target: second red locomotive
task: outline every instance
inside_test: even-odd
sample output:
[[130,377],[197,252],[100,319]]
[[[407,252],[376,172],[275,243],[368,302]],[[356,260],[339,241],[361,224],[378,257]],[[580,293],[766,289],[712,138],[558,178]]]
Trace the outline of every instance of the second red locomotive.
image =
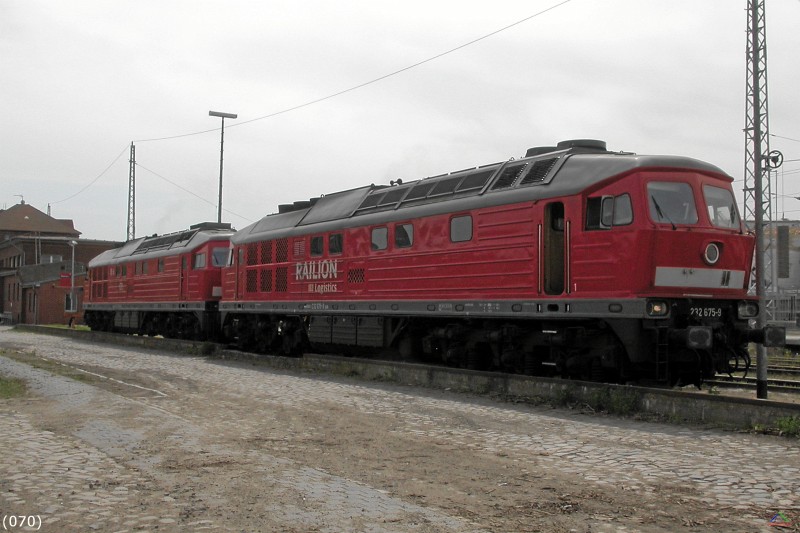
[[228,261],[230,236],[234,235],[229,224],[201,223],[188,230],[160,236],[145,237],[127,242],[122,248],[106,251],[89,262],[89,281],[85,306],[84,320],[92,329],[158,335],[179,338],[216,338],[219,329],[218,304],[221,297],[221,269]]

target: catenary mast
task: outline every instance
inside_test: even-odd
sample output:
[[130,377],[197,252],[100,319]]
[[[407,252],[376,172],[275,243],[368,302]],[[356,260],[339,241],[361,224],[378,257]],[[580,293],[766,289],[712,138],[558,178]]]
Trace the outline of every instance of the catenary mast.
[[129,179],[128,202],[127,231],[126,240],[129,241],[135,239],[135,156],[135,147],[133,142],[131,142],[129,166]]
[[[767,87],[767,66],[765,12],[765,0],[748,0],[747,55],[747,94],[745,134],[746,148],[744,179],[744,197],[745,219],[754,221],[756,237],[755,266],[754,278],[756,292],[761,308],[758,319],[758,327],[763,328],[768,318],[774,314],[772,302],[766,298],[767,293],[773,290],[773,254],[772,239],[768,224],[772,219],[770,176],[768,159],[769,149]],[[766,348],[761,344],[757,344],[757,398],[767,399],[767,359]]]

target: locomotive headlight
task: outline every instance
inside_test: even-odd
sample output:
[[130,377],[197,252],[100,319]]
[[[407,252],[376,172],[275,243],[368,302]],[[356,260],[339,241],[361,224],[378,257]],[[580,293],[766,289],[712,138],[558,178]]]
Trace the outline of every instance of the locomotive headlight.
[[714,243],[707,244],[703,253],[703,258],[705,262],[709,265],[714,265],[719,261],[721,254],[720,248],[718,244]]
[[749,301],[742,301],[738,303],[737,313],[739,319],[745,319],[754,318],[758,316],[759,312],[759,307],[757,302]]
[[646,311],[648,316],[653,317],[666,317],[669,313],[669,306],[666,301],[652,300],[647,302],[647,306]]

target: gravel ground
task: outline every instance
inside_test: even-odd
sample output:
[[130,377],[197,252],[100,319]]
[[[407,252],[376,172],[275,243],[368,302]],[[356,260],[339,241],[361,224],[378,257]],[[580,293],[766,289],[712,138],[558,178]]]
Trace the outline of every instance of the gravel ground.
[[800,530],[800,444],[797,440],[588,415],[566,410],[508,404],[464,395],[331,377],[277,372],[252,365],[88,343],[0,328],[0,374],[26,379],[29,391],[24,397],[0,401],[0,516],[7,528],[11,517],[33,516],[41,520],[41,531],[158,531],[419,532],[526,531],[571,532],[640,531],[775,531],[768,521],[780,512],[795,525],[782,530]]

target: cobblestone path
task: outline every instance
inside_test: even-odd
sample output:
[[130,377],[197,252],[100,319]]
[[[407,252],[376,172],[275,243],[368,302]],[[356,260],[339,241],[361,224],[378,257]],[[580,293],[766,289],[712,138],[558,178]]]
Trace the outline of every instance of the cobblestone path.
[[665,531],[684,530],[775,531],[766,522],[779,511],[800,521],[800,447],[797,440],[582,415],[567,411],[511,405],[433,391],[269,371],[251,365],[92,344],[0,329],[0,374],[27,379],[31,393],[26,398],[0,402],[0,515],[40,515],[43,531],[399,531]]

